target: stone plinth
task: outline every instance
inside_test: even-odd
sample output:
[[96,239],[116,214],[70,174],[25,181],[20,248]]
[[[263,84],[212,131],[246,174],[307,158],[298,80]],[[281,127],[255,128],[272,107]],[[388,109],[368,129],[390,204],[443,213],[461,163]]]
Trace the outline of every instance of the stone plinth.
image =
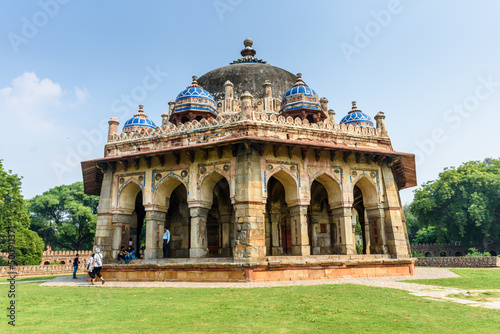
[[238,263],[222,258],[205,259],[201,261],[190,259],[167,259],[144,261],[138,261],[129,265],[109,264],[103,266],[102,273],[107,281],[181,281],[204,282],[250,282],[273,281],[284,281],[339,278],[346,277],[368,277],[413,275],[415,259],[394,259],[384,255],[361,256],[357,255],[344,256],[326,255],[324,256],[289,256],[283,257],[279,256],[267,257],[264,261],[248,263]]

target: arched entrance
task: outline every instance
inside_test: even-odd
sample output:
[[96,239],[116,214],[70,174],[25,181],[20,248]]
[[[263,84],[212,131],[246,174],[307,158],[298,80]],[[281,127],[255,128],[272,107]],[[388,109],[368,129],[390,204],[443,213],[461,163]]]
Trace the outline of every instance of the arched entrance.
[[281,169],[268,178],[267,185],[266,224],[266,245],[269,244],[271,251],[266,250],[267,255],[310,255],[307,218],[307,205],[300,205],[298,194],[297,182],[289,173]]
[[160,234],[158,242],[158,257],[163,257],[163,227],[167,227],[170,232],[169,253],[169,257],[174,258],[185,258],[189,257],[190,239],[190,225],[191,221],[187,199],[187,190],[185,184],[175,177],[171,175],[165,178],[157,187],[154,198],[155,208],[158,212],[166,212],[163,219],[159,223],[158,229]]
[[230,257],[233,255],[234,237],[234,211],[230,199],[229,183],[225,178],[221,178],[215,185],[213,189],[213,198],[212,205],[208,213],[207,220],[207,243],[209,256],[215,256]]
[[137,256],[143,257],[144,253],[142,246],[145,246],[145,226],[144,222],[145,218],[145,209],[143,203],[143,193],[139,185],[135,182],[131,180],[123,186],[119,193],[118,213],[114,215],[113,220],[112,251],[112,256],[115,260],[121,246],[127,247],[129,239],[132,239],[133,245],[136,250]]
[[292,243],[291,226],[290,211],[285,200],[285,190],[281,182],[274,177],[270,177],[267,188],[268,196],[266,207],[266,251],[268,256],[271,255],[277,256],[282,255],[292,255]]
[[333,254],[333,246],[335,242],[335,238],[333,225],[331,223],[331,211],[329,206],[328,195],[325,187],[319,182],[315,180],[311,185],[311,202],[308,211],[308,217],[309,237],[312,255]]
[[386,253],[384,221],[384,216],[382,210],[380,209],[377,191],[373,183],[364,176],[355,183],[353,190],[353,222],[355,238],[361,245],[361,254],[382,254]]

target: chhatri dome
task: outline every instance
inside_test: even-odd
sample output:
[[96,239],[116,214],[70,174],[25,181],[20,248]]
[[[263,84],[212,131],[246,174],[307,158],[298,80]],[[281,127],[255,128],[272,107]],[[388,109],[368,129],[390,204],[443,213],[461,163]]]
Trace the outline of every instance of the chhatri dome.
[[122,132],[125,133],[133,132],[134,131],[138,131],[144,128],[148,129],[146,128],[156,129],[156,126],[152,120],[150,120],[143,110],[143,105],[140,105],[139,108],[138,112],[134,115],[134,117],[126,121],[123,128]]
[[352,109],[345,117],[344,116],[340,122],[340,124],[344,124],[348,125],[351,124],[355,126],[357,125],[361,127],[375,128],[372,120],[371,117],[365,114],[360,110],[358,109],[356,105],[356,101],[352,101]]
[[177,96],[170,119],[170,122],[176,124],[188,121],[205,119],[211,117],[217,117],[217,111],[214,99],[211,94],[200,86],[197,81],[197,77],[193,76],[192,84],[189,86]]
[[301,119],[307,119],[311,123],[316,123],[325,120],[327,117],[325,112],[320,105],[318,96],[315,91],[306,85],[302,79],[302,74],[298,72],[296,82],[293,87],[284,94],[279,112],[283,116],[301,117]]

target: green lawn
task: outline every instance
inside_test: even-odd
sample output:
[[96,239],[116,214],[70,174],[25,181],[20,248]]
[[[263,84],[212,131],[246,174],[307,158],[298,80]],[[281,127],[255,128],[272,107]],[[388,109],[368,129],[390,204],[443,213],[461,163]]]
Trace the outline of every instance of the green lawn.
[[[327,285],[300,287],[200,289],[172,288],[109,288],[100,286],[92,287],[40,287],[36,282],[16,285],[16,304],[17,308],[16,331],[20,333],[239,333],[420,333],[500,333],[500,310],[481,309],[453,303],[433,301],[410,295],[404,291],[355,285]],[[8,305],[6,285],[0,285],[0,306],[4,309]],[[0,332],[5,333],[9,330],[6,317],[2,316]]]
[[464,289],[474,289],[478,290],[485,289],[500,289],[500,269],[482,268],[452,268],[451,271],[461,276],[462,277],[456,278],[432,279],[412,280],[408,280],[405,282],[448,287],[452,287]]

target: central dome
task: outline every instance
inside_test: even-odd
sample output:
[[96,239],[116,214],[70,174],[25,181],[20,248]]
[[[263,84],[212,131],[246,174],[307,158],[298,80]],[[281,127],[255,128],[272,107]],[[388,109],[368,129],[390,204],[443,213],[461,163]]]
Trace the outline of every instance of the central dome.
[[205,74],[198,79],[198,83],[205,89],[210,92],[216,101],[223,100],[225,94],[224,85],[227,80],[234,84],[234,98],[240,98],[242,94],[246,91],[250,92],[255,98],[263,98],[265,94],[262,86],[267,79],[273,84],[272,97],[281,100],[283,96],[296,82],[296,76],[285,70],[268,64],[254,57],[256,51],[251,48],[253,42],[249,39],[244,41],[245,48],[241,52],[242,58],[241,58],[229,65],[215,69]]

